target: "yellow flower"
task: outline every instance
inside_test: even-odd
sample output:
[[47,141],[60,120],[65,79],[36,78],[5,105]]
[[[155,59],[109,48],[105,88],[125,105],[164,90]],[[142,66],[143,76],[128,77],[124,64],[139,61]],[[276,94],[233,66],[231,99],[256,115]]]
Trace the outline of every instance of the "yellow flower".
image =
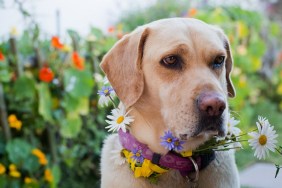
[[52,182],[53,181],[53,177],[52,173],[50,169],[46,169],[44,172],[44,179],[49,182]]
[[11,124],[10,125],[11,128],[16,128],[14,129],[20,130],[22,126],[22,122],[21,121],[17,121]]
[[239,81],[239,85],[237,85],[241,88],[245,88],[247,84],[247,81],[246,76],[242,75],[244,76],[240,76]]
[[134,172],[134,176],[137,178],[138,177],[149,177],[153,172],[150,167],[150,163],[152,162],[148,161],[150,160],[144,159],[144,161],[141,167],[136,167]]
[[5,166],[1,163],[0,164],[0,175],[4,174],[6,171],[6,170]]
[[46,165],[48,162],[45,155],[41,150],[37,149],[33,149],[32,152],[32,154],[36,156],[38,159],[40,164],[42,165]]
[[188,157],[192,156],[192,151],[191,150],[190,151],[186,151],[179,153],[184,157]]
[[15,164],[10,164],[9,166],[9,170],[12,171],[18,170],[17,169]]
[[123,148],[122,153],[127,160],[127,161],[130,165],[130,169],[131,168],[133,172],[134,170],[134,175],[136,178],[139,177],[148,177],[153,174],[151,173],[157,172],[155,173],[161,174],[167,172],[168,170],[162,168],[157,165],[153,164],[150,160],[146,159],[144,159],[144,163],[143,161],[141,168],[140,166],[136,166],[136,161],[134,160],[132,160],[133,153],[128,151],[129,150],[124,149]]
[[278,86],[277,91],[278,94],[281,95],[282,95],[282,84],[281,82]]
[[134,176],[137,177],[148,177],[153,174],[151,173],[157,172],[155,173],[161,174],[167,172],[168,170],[162,168],[157,165],[153,164],[150,160],[146,159],[144,159],[144,161],[141,167],[135,167],[134,172]]
[[9,114],[8,121],[11,128],[16,128],[14,129],[20,130],[22,126],[22,122],[21,121],[17,119],[16,115],[12,114],[10,116]]
[[67,45],[63,45],[62,51],[63,50],[65,52],[70,52],[71,50],[71,46]]
[[8,121],[9,123],[13,123],[17,121],[17,119],[16,115],[12,114],[8,116]]
[[25,184],[29,184],[33,182],[35,180],[29,177],[25,177],[24,180]]
[[9,167],[9,172],[10,170],[9,175],[16,178],[17,178],[21,177],[21,173],[17,170],[17,168],[14,164],[10,164]]

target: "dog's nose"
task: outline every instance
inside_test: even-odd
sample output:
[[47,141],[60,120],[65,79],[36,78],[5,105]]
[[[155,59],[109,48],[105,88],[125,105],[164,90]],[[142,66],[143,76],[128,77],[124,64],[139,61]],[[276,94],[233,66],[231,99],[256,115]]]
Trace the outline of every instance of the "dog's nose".
[[212,117],[220,116],[222,114],[226,107],[226,104],[224,98],[221,94],[214,92],[203,92],[205,93],[201,93],[198,98],[197,103],[198,108],[201,114],[202,115]]

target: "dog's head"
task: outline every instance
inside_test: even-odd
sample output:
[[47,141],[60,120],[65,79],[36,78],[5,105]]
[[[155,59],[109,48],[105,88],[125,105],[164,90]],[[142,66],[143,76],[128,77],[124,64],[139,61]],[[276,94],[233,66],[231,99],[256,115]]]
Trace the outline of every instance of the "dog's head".
[[[235,92],[230,77],[233,62],[228,40],[222,30],[195,19],[181,18],[174,18],[153,22],[138,28],[131,33],[123,37],[106,55],[101,63],[101,67],[106,74],[119,98],[123,102],[127,108],[132,107],[144,118],[144,122],[150,123],[149,127],[156,132],[150,136],[158,137],[166,130],[171,130],[173,134],[183,140],[187,140],[185,148],[194,148],[208,139],[213,135],[225,136],[228,113],[227,97],[235,97]],[[144,134],[149,134],[143,131]]]

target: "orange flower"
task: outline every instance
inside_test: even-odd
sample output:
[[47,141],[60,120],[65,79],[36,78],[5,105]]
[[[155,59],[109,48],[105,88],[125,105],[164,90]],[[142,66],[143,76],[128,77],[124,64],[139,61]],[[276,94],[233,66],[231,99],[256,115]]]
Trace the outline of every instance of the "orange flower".
[[22,126],[22,122],[21,121],[17,119],[16,115],[12,114],[8,116],[8,121],[11,128],[16,128],[14,129],[20,130]]
[[53,47],[54,47],[58,49],[61,49],[65,46],[60,42],[59,37],[55,36],[53,38],[52,36],[51,42]]
[[116,29],[112,26],[111,25],[108,29],[109,34],[110,33],[113,33],[115,30]]
[[193,8],[191,8],[188,12],[188,17],[194,17],[197,13],[197,9]]
[[5,58],[4,54],[0,51],[0,61],[4,61],[5,59]]
[[47,82],[48,83],[52,81],[54,77],[54,74],[52,70],[48,67],[44,67],[40,69],[39,74],[39,79],[44,82]]
[[0,164],[0,175],[4,174],[6,171],[6,170],[5,166],[1,163]]
[[44,172],[44,179],[49,182],[51,183],[53,181],[53,177],[52,173],[50,169],[46,169]]
[[38,162],[42,165],[46,165],[48,162],[45,155],[41,150],[37,149],[33,149],[32,152],[32,154],[36,156],[38,158]]
[[79,70],[83,70],[85,66],[84,65],[84,59],[80,57],[78,53],[77,52],[73,52],[72,56],[72,60],[75,67]]

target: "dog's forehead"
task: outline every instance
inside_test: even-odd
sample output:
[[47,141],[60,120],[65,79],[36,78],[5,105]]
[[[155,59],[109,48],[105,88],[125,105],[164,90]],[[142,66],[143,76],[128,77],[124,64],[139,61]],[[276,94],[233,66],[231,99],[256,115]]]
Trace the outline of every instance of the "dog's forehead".
[[224,44],[222,36],[222,31],[215,27],[205,23],[199,20],[187,18],[172,18],[168,19],[165,19],[153,22],[144,26],[144,27],[149,28],[150,32],[146,42],[145,53],[146,54],[152,57],[162,56],[171,50],[180,46],[187,46],[187,50],[193,53],[196,51],[206,53],[210,50],[224,51]]

